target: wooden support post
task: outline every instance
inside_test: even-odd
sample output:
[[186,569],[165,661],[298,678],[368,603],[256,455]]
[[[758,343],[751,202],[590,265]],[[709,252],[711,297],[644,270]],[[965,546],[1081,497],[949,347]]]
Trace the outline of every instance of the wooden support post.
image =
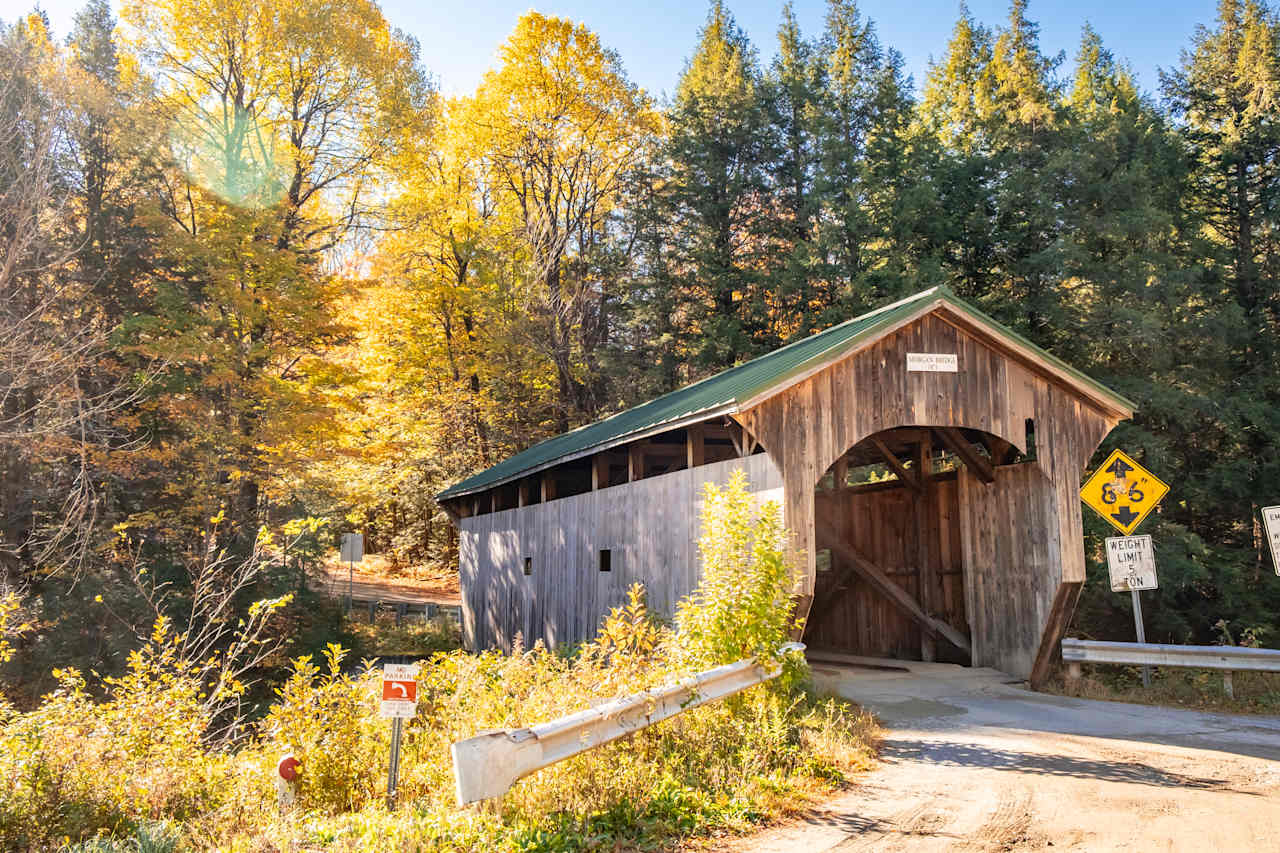
[[[920,603],[925,613],[933,616],[937,608],[935,598],[937,579],[930,542],[929,523],[932,507],[928,485],[928,473],[931,462],[931,447],[927,437],[917,445],[914,463],[917,485],[914,507],[916,515],[917,543],[917,562],[919,574]],[[936,661],[936,638],[926,631],[921,633],[921,659],[926,662]]]
[[904,465],[882,440],[873,436],[869,440],[903,484],[909,487],[919,495],[922,491],[922,485],[918,480]]
[[529,504],[530,494],[530,485],[527,478],[519,480],[517,488],[517,507],[524,507]]
[[993,483],[995,479],[995,474],[990,462],[975,451],[959,430],[953,427],[942,427],[933,429],[934,434],[940,438],[943,444],[963,462],[967,468],[984,483],[989,484]]
[[404,621],[407,611],[407,603],[398,603],[396,606],[396,626],[400,627]]
[[645,447],[644,442],[637,441],[628,446],[628,482],[634,482],[643,479],[644,475],[644,453]]
[[1223,679],[1224,691],[1228,699],[1234,699],[1233,678],[1233,673],[1229,670],[1223,671]]
[[746,456],[745,449],[746,434],[744,429],[740,425],[735,422],[731,422],[728,426],[728,431],[729,437],[734,447],[736,455],[739,457]]
[[701,423],[691,425],[686,429],[687,468],[693,468],[703,465],[705,461],[705,434],[703,425]]
[[543,504],[556,498],[556,483],[553,473],[549,470],[542,472],[540,482],[541,490],[540,499]]
[[1082,665],[1077,661],[1068,662],[1066,675],[1068,682],[1074,685],[1078,683],[1082,677]]
[[592,491],[607,488],[609,484],[609,456],[605,453],[597,453],[592,458]]
[[847,456],[841,456],[834,464],[833,472],[835,489],[837,493],[848,487],[848,471],[849,465]]
[[368,602],[368,620],[370,624],[374,623],[379,602],[372,600]]
[[1053,601],[1048,618],[1033,665],[1030,678],[1030,685],[1034,690],[1046,683],[1055,660],[1059,659],[1061,654],[1061,640],[1072,617],[1078,600],[1082,582],[1060,584]]

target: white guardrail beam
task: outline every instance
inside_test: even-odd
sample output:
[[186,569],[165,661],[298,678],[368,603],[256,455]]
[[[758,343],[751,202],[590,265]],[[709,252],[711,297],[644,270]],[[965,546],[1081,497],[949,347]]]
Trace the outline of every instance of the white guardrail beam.
[[1200,646],[1079,640],[1067,638],[1062,640],[1062,653],[1064,662],[1076,663],[1120,664],[1212,669],[1230,671],[1261,671],[1280,672],[1280,650],[1224,646]]
[[[527,728],[487,731],[451,745],[458,804],[463,805],[497,797],[507,792],[516,781],[540,769],[625,736],[694,707],[715,701],[779,676],[781,668],[764,669],[753,660],[744,660],[705,671],[686,679]],[[779,652],[804,651],[802,643],[784,643]]]

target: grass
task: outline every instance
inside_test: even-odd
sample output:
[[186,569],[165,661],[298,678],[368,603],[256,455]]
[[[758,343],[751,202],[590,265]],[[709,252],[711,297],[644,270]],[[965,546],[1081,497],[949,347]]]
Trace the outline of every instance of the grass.
[[353,618],[345,621],[344,626],[347,637],[352,646],[352,655],[355,659],[376,658],[391,656],[427,657],[437,652],[446,652],[461,648],[460,627],[456,621],[443,617],[437,617],[429,621],[408,618],[396,626],[394,614],[380,612],[373,623]]
[[1082,678],[1074,683],[1066,679],[1063,671],[1046,687],[1046,691],[1066,696],[1226,713],[1270,715],[1280,715],[1280,673],[1233,672],[1234,699],[1227,696],[1223,684],[1223,673],[1219,671],[1153,666],[1151,687],[1143,687],[1140,666],[1084,665]]

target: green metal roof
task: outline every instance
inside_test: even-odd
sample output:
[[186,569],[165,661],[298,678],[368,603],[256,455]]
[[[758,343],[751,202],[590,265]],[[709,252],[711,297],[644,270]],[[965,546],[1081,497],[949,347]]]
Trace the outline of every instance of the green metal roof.
[[676,424],[735,412],[738,406],[802,373],[866,341],[927,306],[944,302],[1001,335],[1017,342],[1059,370],[1065,372],[1120,408],[1132,410],[1134,405],[970,306],[944,287],[935,287],[852,319],[643,404],[541,442],[453,486],[438,495],[440,501],[487,489],[543,468],[558,461],[608,447],[667,424]]

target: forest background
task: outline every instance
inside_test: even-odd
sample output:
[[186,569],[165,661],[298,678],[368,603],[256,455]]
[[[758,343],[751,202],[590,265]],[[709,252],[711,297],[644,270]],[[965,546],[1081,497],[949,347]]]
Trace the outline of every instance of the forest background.
[[[454,567],[457,541],[433,496],[447,485],[547,436],[595,420],[912,292],[940,283],[1140,405],[1099,452],[1122,446],[1174,487],[1144,531],[1155,535],[1162,587],[1148,599],[1147,636],[1156,642],[1280,642],[1280,590],[1259,525],[1259,506],[1280,501],[1280,19],[1268,5],[1223,0],[1217,18],[1188,34],[1181,60],[1150,93],[1086,24],[1075,57],[1044,55],[1024,0],[996,25],[974,20],[964,8],[919,90],[853,1],[831,0],[822,32],[801,33],[788,6],[781,8],[775,58],[766,63],[719,1],[694,35],[675,94],[661,104],[628,80],[622,60],[583,25],[530,12],[519,18],[494,67],[470,96],[441,97],[415,44],[366,0],[314,3],[127,1],[117,21],[107,0],[90,0],[67,35],[53,33],[39,12],[0,26],[0,583],[18,596],[3,692],[25,705],[51,686],[54,665],[114,673],[162,610],[180,623],[198,613],[205,584],[227,582],[236,594],[217,620],[296,587],[296,556],[319,554],[344,530],[364,530],[369,546],[405,566]],[[1099,557],[1103,523],[1086,519],[1090,575],[1075,627],[1100,637],[1129,638],[1128,598],[1110,593]],[[293,546],[295,559],[247,578],[238,568],[268,541]],[[306,646],[308,608],[280,598],[274,628]]]

